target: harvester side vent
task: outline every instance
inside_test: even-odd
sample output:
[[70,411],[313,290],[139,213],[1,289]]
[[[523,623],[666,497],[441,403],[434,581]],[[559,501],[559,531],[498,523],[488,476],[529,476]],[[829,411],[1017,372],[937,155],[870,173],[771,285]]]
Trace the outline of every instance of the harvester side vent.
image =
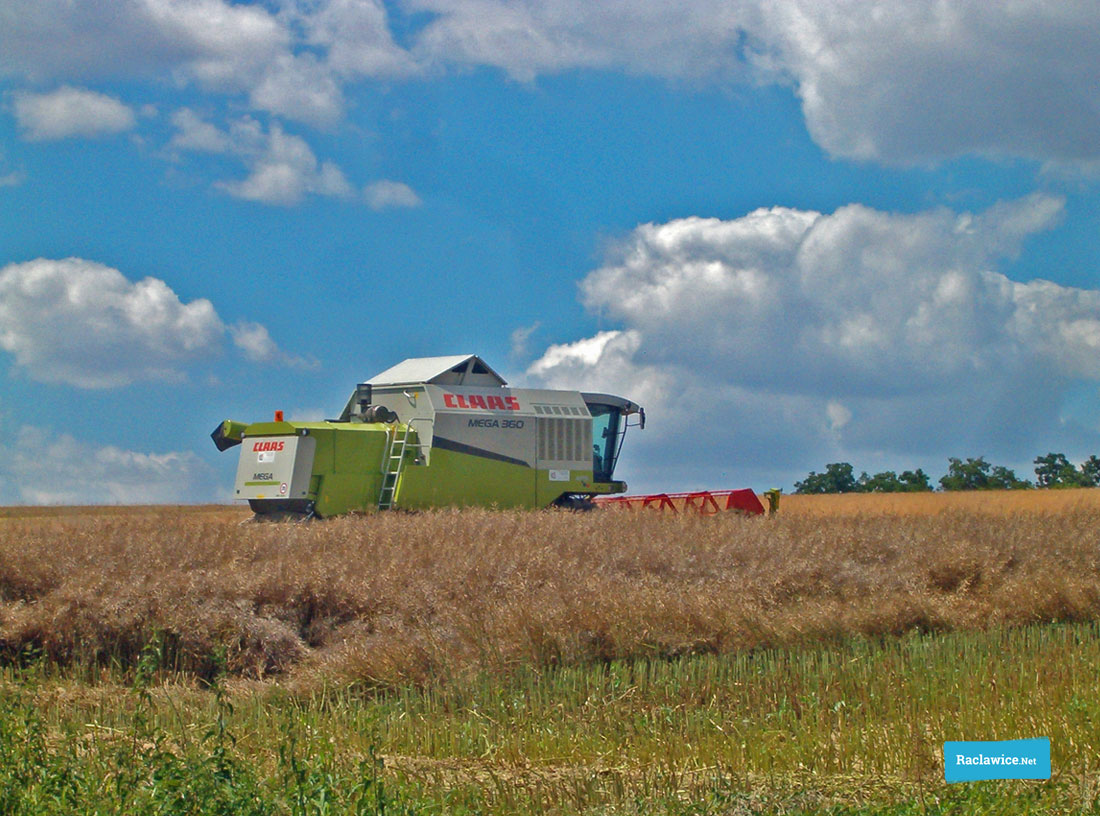
[[534,404],[534,413],[542,415],[563,415],[584,416],[588,415],[585,410],[577,406],[548,405],[538,404]]
[[544,461],[581,461],[586,459],[587,427],[591,421],[587,419],[538,418],[538,458]]

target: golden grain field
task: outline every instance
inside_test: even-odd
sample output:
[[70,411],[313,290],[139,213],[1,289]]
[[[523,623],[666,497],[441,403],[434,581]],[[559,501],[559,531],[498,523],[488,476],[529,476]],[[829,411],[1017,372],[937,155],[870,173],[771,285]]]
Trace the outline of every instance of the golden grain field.
[[382,686],[455,680],[479,672],[507,674],[519,667],[542,669],[626,659],[711,654],[919,631],[969,630],[1046,621],[1080,621],[1100,618],[1100,490],[1004,493],[786,497],[775,518],[661,516],[654,513],[445,511],[338,519],[314,524],[241,524],[248,511],[227,507],[47,509],[6,509],[0,519],[0,658],[10,663],[40,653],[59,665],[94,669],[130,666],[152,636],[164,637],[168,661],[178,672],[209,674],[219,647],[227,651],[229,670],[244,677],[279,677],[306,685],[328,679]]
[[1057,513],[1100,509],[1100,489],[1090,488],[1064,489],[898,493],[858,493],[823,495],[792,495],[783,497],[780,511],[786,515],[864,515],[877,514],[908,515],[933,515],[949,511],[957,511],[995,515],[1010,515],[1016,513]]

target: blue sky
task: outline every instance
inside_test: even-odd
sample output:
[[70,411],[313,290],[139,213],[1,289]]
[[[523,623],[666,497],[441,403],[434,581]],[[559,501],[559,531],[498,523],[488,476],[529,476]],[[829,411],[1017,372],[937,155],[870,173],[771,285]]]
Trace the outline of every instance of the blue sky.
[[785,486],[835,460],[869,471],[922,467],[938,478],[949,456],[982,456],[1030,475],[1032,458],[1053,449],[1077,461],[1100,451],[1100,298],[1096,254],[1100,231],[1100,14],[1091,3],[946,3],[780,0],[585,3],[572,0],[279,0],[124,0],[118,3],[0,0],[0,503],[206,501],[228,496],[236,457],[216,453],[207,434],[221,418],[264,419],[277,407],[304,419],[336,414],[355,383],[407,357],[477,352],[516,384],[616,392],[647,405],[651,425],[628,439],[618,474],[639,490]]

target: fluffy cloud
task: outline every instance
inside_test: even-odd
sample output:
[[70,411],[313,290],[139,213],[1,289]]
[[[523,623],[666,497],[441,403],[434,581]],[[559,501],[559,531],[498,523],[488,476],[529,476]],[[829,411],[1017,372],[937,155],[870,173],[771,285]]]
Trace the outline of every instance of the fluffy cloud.
[[291,119],[326,126],[331,125],[342,118],[345,106],[342,88],[328,67],[309,54],[299,55],[283,54],[269,63],[263,73],[251,84],[250,99],[252,107]]
[[316,361],[288,354],[281,349],[271,337],[267,328],[261,324],[247,321],[241,321],[229,328],[233,343],[248,361],[267,364],[278,364],[294,368],[311,369],[319,366]]
[[[248,176],[240,180],[217,182],[215,186],[236,197],[273,205],[291,206],[298,203],[307,195],[353,198],[355,192],[339,167],[331,162],[320,162],[303,138],[285,132],[278,123],[273,123],[267,131],[253,118],[243,117],[232,122],[227,130],[222,130],[185,107],[171,116],[176,132],[169,145],[171,150],[227,154],[239,158],[249,170]],[[406,183],[383,179],[367,185],[363,190],[363,200],[374,211],[421,206],[422,201],[415,191]]]
[[412,188],[404,183],[391,180],[379,180],[366,186],[364,193],[365,200],[371,209],[377,211],[394,208],[409,208],[419,206],[422,202],[420,198]]
[[34,141],[56,140],[73,137],[88,137],[122,132],[133,128],[136,121],[134,112],[118,99],[84,89],[64,86],[52,92],[39,94],[25,92],[14,94],[14,113],[24,138]]
[[903,0],[743,0],[734,3],[706,0],[673,5],[639,0],[592,4],[574,0],[417,0],[416,7],[438,15],[418,40],[418,53],[434,60],[497,65],[519,79],[581,67],[607,68],[675,78],[754,79],[793,85],[814,139],[836,156],[904,163],[971,153],[1017,155],[1062,162],[1097,159],[1100,140],[1100,114],[1092,100],[1092,90],[1100,79],[1100,7],[1074,2],[1054,6],[1041,0],[1023,0],[1007,7],[975,0],[945,3],[914,3]]
[[541,325],[540,321],[535,321],[532,325],[518,327],[511,332],[510,337],[510,353],[513,358],[528,358],[528,344],[531,338]]
[[579,0],[518,0],[413,0],[411,7],[437,15],[417,40],[416,53],[426,60],[499,66],[520,80],[532,80],[536,75],[578,68],[623,68],[635,73],[683,78],[745,74],[738,45],[744,25],[752,18],[750,3],[707,0],[672,4],[647,0],[616,0],[596,4]]
[[913,3],[906,0],[739,0],[700,0],[676,4],[641,0],[595,3],[570,0],[415,0],[413,7],[437,15],[417,40],[416,52],[423,60],[498,66],[520,80],[577,68],[601,68],[674,78],[774,82],[791,85],[800,98],[807,124],[815,140],[835,156],[906,163],[974,153],[1023,156],[1061,163],[1100,159],[1100,110],[1093,104],[1092,90],[1100,79],[1100,7],[1085,3],[1052,4],[1038,0],[1020,0],[1009,7],[973,0],[945,3]]
[[[326,2],[287,2],[278,13],[258,3],[234,3],[227,0],[119,0],[109,3],[72,3],[67,0],[13,0],[0,6],[0,73],[25,77],[35,81],[58,77],[106,78],[167,75],[210,91],[245,95],[252,107],[318,125],[331,125],[343,115],[344,101],[338,75],[390,76],[409,73],[411,63],[393,43],[382,4],[360,0],[330,0]],[[332,63],[312,53],[318,47],[330,54]]]
[[0,72],[24,76],[34,80],[56,77],[104,78],[171,75],[180,82],[194,83],[209,91],[247,94],[251,106],[317,124],[330,124],[342,115],[343,101],[339,87],[320,71],[308,54],[294,54],[294,32],[276,14],[257,4],[239,4],[218,0],[120,0],[110,3],[72,3],[65,0],[14,0],[0,9]]
[[17,186],[23,183],[26,174],[19,170],[11,170],[4,172],[8,164],[6,157],[2,149],[0,149],[0,189],[7,187]]
[[423,61],[497,65],[519,79],[577,68],[601,68],[680,79],[775,82],[792,85],[800,99],[811,135],[832,154],[849,158],[906,163],[974,153],[1031,157],[1058,164],[1079,164],[1100,159],[1100,113],[1091,94],[1100,79],[1100,7],[1086,3],[1049,4],[1043,0],[1021,0],[1006,7],[977,0],[942,3],[913,3],[906,0],[737,0],[698,0],[676,4],[639,0],[594,3],[567,0],[411,0],[410,7],[437,15],[417,39],[414,51]]
[[1100,79],[1100,6],[1084,3],[1052,4],[1036,0],[1001,5],[972,0],[948,3],[913,3],[902,0],[846,0],[825,4],[808,0],[761,3],[753,32],[761,46],[756,65],[789,77],[796,86],[811,135],[832,154],[852,158],[908,162],[971,153],[1013,155],[1063,161],[1097,159],[1100,140],[1100,115],[1091,93]]
[[5,494],[2,500],[38,504],[100,504],[178,503],[192,501],[209,501],[216,493],[216,474],[193,452],[144,453],[111,446],[95,446],[76,440],[70,435],[30,426],[20,429],[9,446],[0,448],[0,476],[12,486],[10,495]]
[[[164,281],[150,277],[134,283],[115,269],[89,260],[71,258],[62,260],[40,259],[0,267],[0,345],[31,378],[48,383],[65,383],[84,388],[110,388],[145,380],[177,380],[184,377],[183,367],[190,361],[207,359],[220,353],[227,328],[206,298],[184,303]],[[260,324],[242,323],[229,328],[250,360],[257,354],[274,363],[286,361]]]
[[345,77],[405,77],[420,74],[421,68],[410,54],[396,45],[390,32],[385,8],[381,0],[329,0],[309,6],[299,5],[299,22],[307,33],[307,41],[310,45],[327,49],[327,63],[336,74]]
[[289,206],[298,203],[308,194],[325,196],[350,197],[353,189],[338,166],[331,162],[319,162],[307,143],[300,137],[285,132],[278,123],[273,123],[266,132],[260,123],[247,116],[233,122],[228,131],[223,131],[188,109],[181,109],[171,117],[177,131],[170,144],[172,149],[230,154],[240,158],[248,168],[249,174],[245,179],[218,182],[216,186],[235,197],[275,205]]
[[233,149],[233,143],[228,134],[213,124],[204,120],[193,111],[187,108],[182,108],[174,113],[171,118],[176,131],[168,147],[181,151],[193,151],[213,153],[230,153]]
[[1100,113],[1091,95],[1100,77],[1100,8],[1094,4],[1019,0],[1008,6],[975,0],[918,4],[905,0],[695,0],[675,4],[654,0],[406,0],[401,11],[426,21],[411,32],[407,51],[396,43],[383,0],[287,0],[276,5],[219,0],[120,0],[110,3],[72,3],[67,0],[12,0],[0,6],[0,72],[29,79],[169,77],[210,91],[243,96],[252,108],[320,126],[333,126],[345,111],[344,85],[365,78],[384,80],[423,76],[429,67],[492,65],[525,82],[543,74],[590,68],[693,81],[782,83],[791,86],[800,99],[811,135],[833,155],[863,160],[910,163],[968,154],[1025,156],[1060,166],[1079,166],[1100,160]]
[[218,186],[234,197],[270,204],[288,206],[298,203],[307,194],[341,197],[350,196],[351,188],[339,167],[331,162],[319,163],[309,147],[301,138],[284,133],[278,125],[272,125],[264,151],[252,159],[249,177],[239,181],[219,182]]
[[639,400],[651,404],[663,398],[672,382],[656,369],[637,364],[635,358],[642,341],[642,335],[634,330],[620,331],[601,331],[594,336],[569,343],[550,346],[537,361],[528,368],[527,374],[537,381],[550,387],[598,391],[610,388],[626,389]]
[[[554,387],[614,389],[651,407],[655,435],[644,444],[667,453],[687,419],[702,421],[713,443],[699,450],[701,459],[776,462],[784,450],[793,460],[858,451],[958,454],[962,444],[1025,452],[1042,429],[1057,421],[1062,390],[1074,378],[1100,379],[1100,291],[1064,287],[1047,281],[1015,282],[993,269],[998,261],[1013,257],[1026,237],[1051,226],[1061,214],[1062,201],[1036,194],[974,215],[941,209],[910,215],[889,214],[852,204],[829,215],[782,208],[759,210],[732,221],[696,218],[639,226],[580,287],[585,305],[626,328],[550,348],[527,372],[532,381]],[[911,431],[899,439],[899,426]]]
[[222,0],[117,0],[111,3],[74,3],[69,0],[9,0],[0,9],[0,71],[25,75],[35,79],[75,74],[106,78],[182,67],[209,82],[231,82],[287,48],[292,36],[273,14],[258,4],[236,4]]

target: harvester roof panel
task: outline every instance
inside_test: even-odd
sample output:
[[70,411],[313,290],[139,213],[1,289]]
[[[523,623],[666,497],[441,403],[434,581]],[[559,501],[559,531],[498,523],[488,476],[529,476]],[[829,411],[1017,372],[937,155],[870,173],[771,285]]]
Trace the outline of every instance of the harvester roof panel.
[[420,358],[410,358],[376,375],[366,382],[373,386],[396,385],[427,383],[442,385],[490,386],[505,386],[507,382],[481,359],[475,355],[455,355],[447,356]]

